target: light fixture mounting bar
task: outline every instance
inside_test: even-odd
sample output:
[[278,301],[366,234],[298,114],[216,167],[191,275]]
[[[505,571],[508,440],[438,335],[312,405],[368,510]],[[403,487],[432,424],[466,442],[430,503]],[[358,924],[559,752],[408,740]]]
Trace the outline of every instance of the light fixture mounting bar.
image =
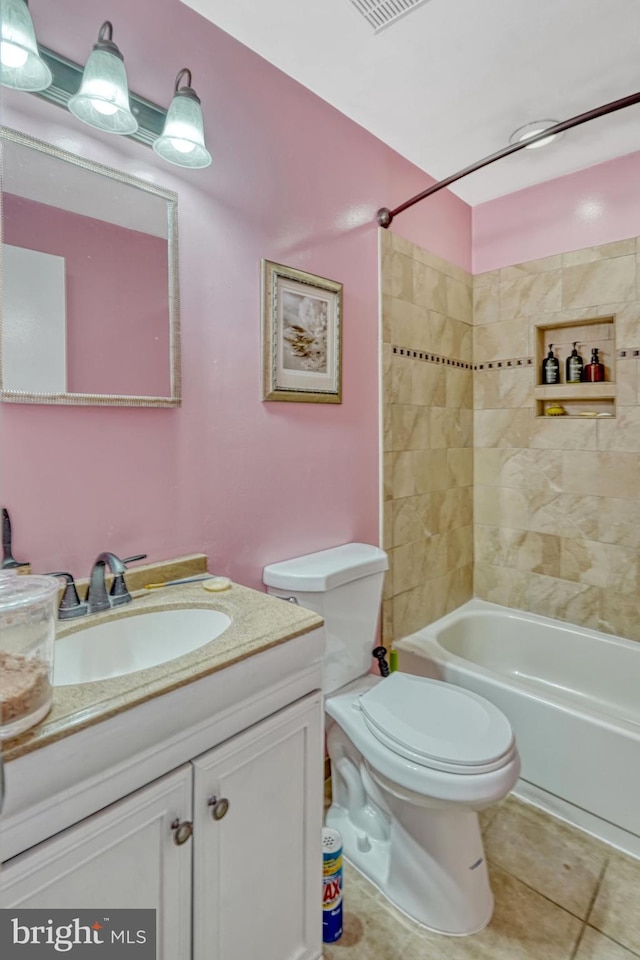
[[[40,55],[52,72],[53,80],[50,86],[35,95],[66,109],[70,99],[79,89],[83,74],[83,67],[39,44]],[[131,110],[138,122],[138,130],[127,137],[150,146],[163,131],[167,110],[129,91]]]
[[585,112],[567,120],[560,122],[526,139],[512,144],[470,165],[450,176],[433,184],[428,188],[392,210],[384,207],[377,211],[376,219],[379,226],[386,228],[390,226],[395,216],[424,199],[464,177],[496,161],[534,144],[538,141],[561,133],[574,127],[633,105],[640,103],[640,92],[636,93]]

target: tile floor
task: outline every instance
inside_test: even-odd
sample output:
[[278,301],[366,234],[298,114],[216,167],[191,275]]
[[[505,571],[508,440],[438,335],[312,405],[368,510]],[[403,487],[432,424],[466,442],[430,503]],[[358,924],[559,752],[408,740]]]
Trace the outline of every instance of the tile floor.
[[482,815],[485,848],[496,904],[493,920],[485,930],[469,937],[455,938],[429,933],[396,910],[359,873],[347,865],[345,871],[344,917],[343,936],[336,944],[324,945],[324,960],[544,960],[632,960],[640,956],[640,861],[634,860],[533,807],[511,797]]

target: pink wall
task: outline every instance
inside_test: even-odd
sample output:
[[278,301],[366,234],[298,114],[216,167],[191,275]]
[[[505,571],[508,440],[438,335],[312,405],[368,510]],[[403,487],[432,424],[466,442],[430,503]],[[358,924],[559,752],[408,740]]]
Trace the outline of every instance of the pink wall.
[[[213,166],[193,172],[170,167],[141,145],[91,131],[63,111],[26,94],[3,90],[3,123],[179,192],[181,302],[184,400],[180,409],[68,408],[3,404],[0,410],[1,502],[11,510],[17,556],[31,560],[35,570],[67,569],[86,577],[94,556],[105,548],[123,555],[145,550],[154,560],[200,550],[209,554],[211,570],[259,587],[263,564],[352,539],[379,542],[378,390],[378,243],[375,210],[398,203],[426,186],[429,178],[373,137],[176,0],[111,0],[108,13],[127,64],[130,88],[152,100],[168,104],[176,71],[188,65],[202,103]],[[261,403],[260,300],[259,268],[261,256],[344,282],[343,404]],[[471,209],[455,197],[442,194],[426,208],[399,217],[396,231],[469,270]],[[93,5],[76,0],[30,0],[40,42],[79,62],[85,59],[101,25]]]
[[65,284],[67,332],[67,388],[70,392],[170,397],[168,286],[168,261],[166,240],[4,192],[3,197],[3,225],[5,243],[63,257],[65,261]]
[[473,208],[473,274],[559,253],[637,236],[640,232],[640,151],[513,193]]

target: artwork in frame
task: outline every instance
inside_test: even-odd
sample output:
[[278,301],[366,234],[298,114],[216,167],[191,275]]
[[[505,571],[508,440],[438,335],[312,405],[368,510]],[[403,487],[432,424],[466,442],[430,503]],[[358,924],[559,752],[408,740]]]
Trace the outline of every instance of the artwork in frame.
[[332,403],[342,403],[341,363],[342,317],[342,284],[267,260],[262,260],[262,272],[263,400]]

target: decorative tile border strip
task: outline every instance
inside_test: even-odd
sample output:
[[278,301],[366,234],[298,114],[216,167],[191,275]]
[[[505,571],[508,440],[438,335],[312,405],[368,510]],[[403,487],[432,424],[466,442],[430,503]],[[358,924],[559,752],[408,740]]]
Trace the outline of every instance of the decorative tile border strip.
[[482,371],[500,369],[505,369],[523,367],[531,367],[534,363],[534,358],[530,356],[498,360],[485,362],[473,365],[473,369],[477,371]]
[[[491,361],[475,364],[453,358],[449,358],[438,354],[392,345],[393,354],[411,359],[415,359],[469,370],[482,371],[523,367],[530,367],[534,365],[534,358],[530,356]],[[640,348],[623,348],[616,351],[616,358],[621,359],[640,359]]]
[[452,358],[445,357],[428,351],[422,351],[393,345],[392,350],[394,355],[402,356],[409,359],[415,359],[447,366],[470,370],[474,369],[472,364],[468,362]]

